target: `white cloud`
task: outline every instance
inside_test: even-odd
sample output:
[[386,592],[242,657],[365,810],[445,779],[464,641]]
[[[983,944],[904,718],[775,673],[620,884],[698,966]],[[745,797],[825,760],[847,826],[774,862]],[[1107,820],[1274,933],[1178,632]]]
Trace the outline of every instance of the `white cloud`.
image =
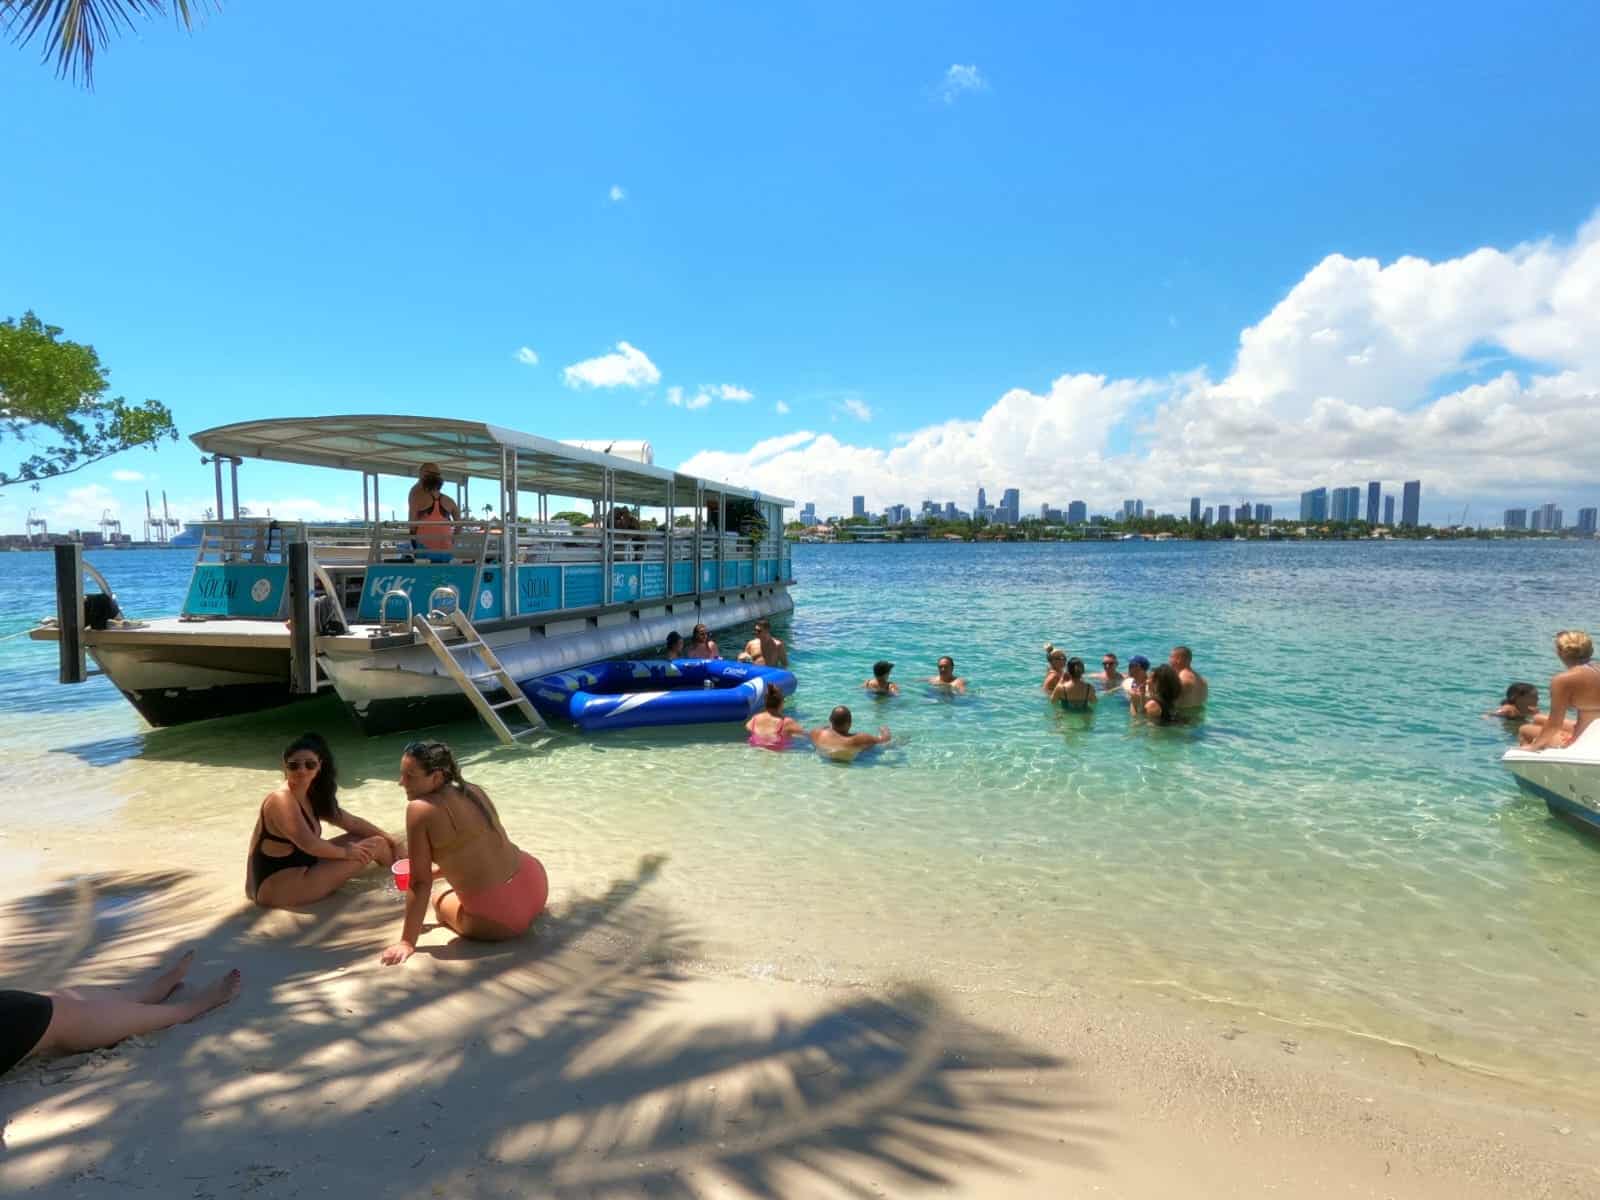
[[748,390],[735,385],[724,384],[712,389],[719,398],[726,401],[743,403],[752,399],[754,394]]
[[667,404],[693,411],[709,407],[716,400],[744,403],[753,398],[753,393],[737,385],[724,384],[720,385],[703,385],[692,395],[685,395],[683,387],[673,385],[667,389]]
[[608,192],[608,198],[611,202],[616,203],[621,202],[626,199],[626,191],[621,185],[612,185]]
[[873,415],[872,409],[863,401],[855,397],[846,397],[838,406],[841,411],[862,422],[871,422]]
[[[1228,503],[1244,498],[1291,506],[1304,488],[1384,482],[1386,492],[1408,478],[1424,480],[1424,517],[1431,497],[1503,496],[1596,503],[1593,457],[1578,451],[1600,412],[1600,223],[1597,216],[1567,242],[1548,240],[1436,262],[1407,257],[1388,264],[1332,254],[1310,270],[1262,319],[1240,333],[1236,361],[1220,377],[1203,368],[1167,378],[1112,379],[1086,374],[1062,375],[1042,394],[1019,388],[1004,393],[976,421],[952,421],[915,431],[887,449],[808,434],[775,448],[771,439],[742,454],[701,452],[683,469],[808,500],[841,512],[852,494],[867,494],[871,505],[948,498],[970,508],[977,485],[1022,488],[1024,508],[1082,498],[1102,512],[1133,495],[1164,511],[1185,510],[1192,493]],[[866,421],[871,409],[848,398],[834,406]]]
[[775,412],[780,415],[785,415],[789,414],[791,410],[789,405],[781,399],[775,402]]
[[537,353],[531,347],[523,346],[517,350],[515,357],[516,361],[524,365],[531,366],[537,366],[540,360]]
[[117,482],[139,482],[145,479],[144,473],[126,469],[116,469],[111,472],[111,478]]
[[564,381],[568,387],[577,388],[587,387],[604,388],[626,387],[639,388],[660,382],[660,371],[645,353],[625,341],[617,342],[614,352],[567,366],[563,370]]
[[941,80],[938,90],[939,97],[947,104],[954,103],[962,94],[985,90],[989,84],[976,65],[952,64],[947,70]]

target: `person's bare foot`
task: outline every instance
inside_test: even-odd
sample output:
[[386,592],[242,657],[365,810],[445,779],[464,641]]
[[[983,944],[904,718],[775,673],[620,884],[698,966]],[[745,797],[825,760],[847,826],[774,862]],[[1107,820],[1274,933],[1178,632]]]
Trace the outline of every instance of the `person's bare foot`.
[[139,1002],[153,1004],[163,1002],[178,988],[194,960],[195,952],[191,949],[183,954],[174,965],[163,972],[152,980],[136,994],[136,998]]
[[242,986],[242,977],[239,969],[234,969],[212,982],[184,1002],[191,1012],[184,1020],[191,1020],[231,1001],[239,994]]

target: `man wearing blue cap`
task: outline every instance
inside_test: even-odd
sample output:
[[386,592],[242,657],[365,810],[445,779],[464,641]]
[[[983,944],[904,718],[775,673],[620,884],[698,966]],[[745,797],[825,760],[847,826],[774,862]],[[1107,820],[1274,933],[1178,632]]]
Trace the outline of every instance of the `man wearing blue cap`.
[[1128,662],[1128,674],[1121,682],[1121,689],[1128,697],[1134,709],[1142,713],[1142,707],[1146,694],[1146,688],[1150,663],[1144,655],[1133,655]]

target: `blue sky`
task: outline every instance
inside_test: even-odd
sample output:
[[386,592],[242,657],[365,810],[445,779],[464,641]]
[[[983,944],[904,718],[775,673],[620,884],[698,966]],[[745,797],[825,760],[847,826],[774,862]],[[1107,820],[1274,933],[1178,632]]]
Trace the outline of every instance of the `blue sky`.
[[[99,349],[119,392],[168,402],[185,433],[234,418],[344,411],[403,411],[479,417],[555,437],[646,437],[667,465],[711,450],[773,491],[808,483],[803,463],[750,452],[763,439],[805,431],[856,452],[863,475],[828,480],[829,490],[883,484],[874,504],[913,499],[947,477],[951,498],[1023,479],[1025,505],[1079,494],[1104,507],[1123,491],[1282,499],[1291,480],[1197,438],[1182,458],[1151,436],[1152,415],[1175,410],[1170,380],[1198,371],[1226,389],[1244,331],[1264,321],[1328,255],[1444,262],[1550,239],[1574,260],[1549,289],[1587,282],[1584,229],[1600,203],[1600,89],[1592,63],[1600,10],[1588,5],[1364,5],[1289,14],[1279,6],[1101,6],[823,5],[801,11],[733,6],[608,5],[343,6],[287,1],[227,7],[190,36],[156,22],[102,54],[92,94],[55,78],[31,50],[4,50],[0,80],[8,121],[0,315],[31,309]],[[1052,382],[1081,375],[1167,384],[1063,426],[1063,442],[1015,451],[987,440],[948,460],[891,453],[941,422],[978,422],[1013,388],[1055,403]],[[1305,487],[1387,469],[1446,480],[1431,500],[1594,502],[1593,471],[1544,473],[1527,496],[1457,446],[1428,462],[1415,434],[1382,452],[1295,463]],[[210,479],[185,447],[129,454],[30,496],[0,495],[0,529],[31,504],[140,506],[138,472],[185,499],[208,494]],[[1338,394],[1348,403],[1414,410],[1483,373],[1481,342],[1529,314],[1486,315],[1472,355]],[[563,370],[625,342],[646,356],[657,376],[642,386],[569,388]],[[357,489],[251,465],[252,495],[360,504]],[[1592,359],[1508,355],[1518,386],[1533,390],[1540,370],[1571,375],[1568,400],[1593,386]],[[1310,411],[1312,384],[1300,399],[1252,394],[1287,422]],[[673,405],[725,385],[753,398]],[[902,464],[904,495],[881,478]]]

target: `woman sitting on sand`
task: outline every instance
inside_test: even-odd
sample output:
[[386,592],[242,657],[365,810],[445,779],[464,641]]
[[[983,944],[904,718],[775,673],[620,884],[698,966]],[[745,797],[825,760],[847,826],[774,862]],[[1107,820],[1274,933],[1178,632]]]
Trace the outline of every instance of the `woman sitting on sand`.
[[[262,907],[297,907],[323,898],[374,863],[387,868],[399,854],[400,846],[374,825],[341,809],[337,799],[337,772],[331,752],[322,736],[306,732],[283,752],[284,784],[264,799],[252,837],[247,867],[246,895]],[[321,822],[334,824],[347,832],[330,841],[321,837]]]
[[769,686],[765,689],[764,711],[751,716],[745,726],[749,735],[749,744],[754,747],[778,750],[787,748],[791,737],[805,734],[805,728],[799,721],[783,714],[785,698],[781,688]]
[[1066,661],[1064,674],[1051,696],[1052,700],[1073,711],[1089,711],[1097,701],[1097,690],[1084,679],[1085,666],[1081,658],[1073,657]]
[[[1518,735],[1527,749],[1534,750],[1570,745],[1600,714],[1600,664],[1593,661],[1593,641],[1586,632],[1568,629],[1556,635],[1554,648],[1565,670],[1552,677],[1550,685],[1550,710],[1544,722],[1524,725]],[[1576,724],[1569,723],[1565,719],[1568,708],[1576,710]]]
[[1150,672],[1143,700],[1136,696],[1131,698],[1130,703],[1135,713],[1140,713],[1160,725],[1187,724],[1187,718],[1180,714],[1177,707],[1182,691],[1182,683],[1177,671],[1169,664],[1163,663]]
[[432,741],[409,743],[401,759],[400,783],[407,796],[406,824],[411,873],[402,938],[382,954],[384,964],[404,963],[413,954],[426,915],[435,863],[450,886],[435,899],[433,909],[441,922],[465,938],[494,941],[521,936],[545,907],[549,884],[543,864],[510,841],[493,805],[482,789],[465,782],[448,745]]
[[31,1054],[52,1055],[71,1054],[114,1045],[131,1036],[151,1033],[193,1019],[233,999],[242,987],[239,970],[232,970],[197,991],[187,991],[170,1004],[166,1002],[178,988],[193,959],[192,950],[144,986],[127,992],[107,987],[64,988],[47,994],[0,989],[0,1075]]

